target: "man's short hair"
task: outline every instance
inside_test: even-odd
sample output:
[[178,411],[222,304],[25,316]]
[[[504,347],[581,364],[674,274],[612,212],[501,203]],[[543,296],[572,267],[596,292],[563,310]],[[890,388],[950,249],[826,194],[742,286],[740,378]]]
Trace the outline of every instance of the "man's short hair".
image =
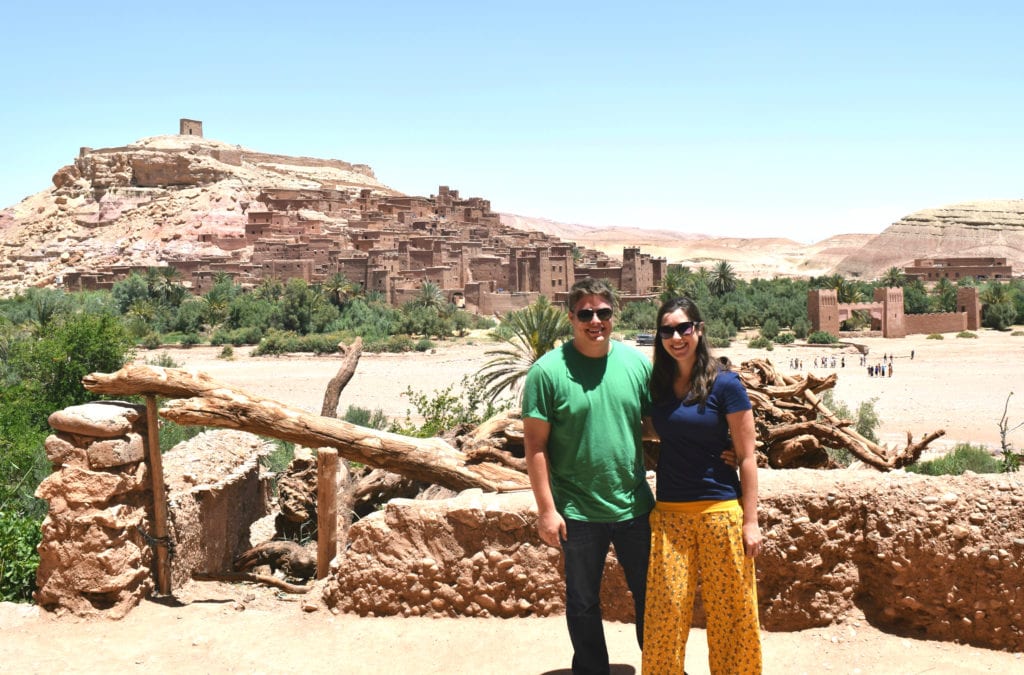
[[572,312],[581,298],[588,295],[601,295],[610,305],[614,309],[616,305],[614,291],[606,280],[589,277],[586,277],[577,281],[571,288],[567,300],[568,309]]

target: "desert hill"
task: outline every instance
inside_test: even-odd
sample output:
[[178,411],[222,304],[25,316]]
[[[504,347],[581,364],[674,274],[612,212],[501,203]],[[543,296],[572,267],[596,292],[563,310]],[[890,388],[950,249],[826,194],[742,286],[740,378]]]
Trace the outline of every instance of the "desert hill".
[[[240,255],[203,242],[204,238],[240,236],[245,230],[247,209],[258,206],[257,199],[264,189],[370,190],[373,194],[391,196],[402,194],[378,182],[369,167],[337,160],[269,154],[202,137],[170,135],[142,139],[123,147],[99,149],[84,148],[72,163],[56,170],[51,186],[0,212],[0,243],[5,261],[0,276],[0,298],[31,286],[57,285],[62,274],[72,269],[92,269],[112,265],[157,265],[168,256],[184,259],[201,255],[227,258]],[[312,213],[307,216],[333,221],[341,228],[346,220]]]
[[[366,190],[378,196],[403,196],[378,180],[369,166],[339,160],[269,154],[199,136],[169,135],[142,139],[119,148],[83,149],[71,163],[54,171],[53,185],[0,212],[0,248],[4,265],[0,271],[0,298],[33,286],[57,286],[68,271],[87,271],[114,265],[158,265],[168,259],[216,258],[246,262],[251,249],[221,249],[224,239],[243,235],[249,209],[263,209],[257,199],[267,189]],[[1024,200],[974,202],[912,213],[879,235],[845,234],[807,245],[783,238],[734,238],[634,227],[599,228],[503,213],[502,223],[515,228],[540,231],[619,258],[624,246],[639,246],[642,252],[694,268],[726,260],[741,277],[814,276],[837,273],[871,279],[892,266],[927,257],[980,256],[1004,257],[1018,269],[1024,268]],[[325,232],[343,234],[353,213],[302,212],[303,218],[323,220]]]
[[835,270],[845,276],[857,276],[868,279],[876,278],[891,266],[901,266],[916,258],[957,257],[989,257],[1006,258],[1019,274],[1024,267],[1024,199],[1018,200],[997,200],[970,202],[919,211],[905,217],[841,260]]

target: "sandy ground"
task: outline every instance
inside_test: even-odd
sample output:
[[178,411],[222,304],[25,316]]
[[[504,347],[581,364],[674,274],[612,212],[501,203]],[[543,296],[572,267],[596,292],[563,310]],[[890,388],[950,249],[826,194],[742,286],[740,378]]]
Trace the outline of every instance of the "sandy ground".
[[[232,598],[251,591],[206,584],[188,605],[176,606],[146,601],[120,622],[41,619],[31,607],[0,604],[0,673],[129,673],[140,672],[207,673],[290,673],[301,671],[365,674],[449,674],[566,675],[572,658],[564,618],[493,619],[364,618],[320,612],[302,613],[295,599],[279,600],[276,608],[257,601],[258,609]],[[854,618],[843,624],[791,633],[763,632],[762,637],[766,675],[955,673],[960,674],[1024,672],[1024,655],[947,643],[909,639],[883,633]],[[605,623],[614,675],[640,673],[640,654],[631,624]],[[693,675],[708,673],[705,631],[694,629],[688,642],[687,672]]]
[[[1024,337],[983,329],[976,339],[958,338],[951,333],[932,341],[921,335],[898,339],[870,338],[856,341],[868,348],[868,364],[880,363],[884,354],[893,356],[893,377],[869,377],[856,348],[849,342],[838,347],[778,346],[771,352],[747,349],[744,340],[718,352],[739,363],[751,358],[767,358],[786,374],[813,372],[819,376],[839,375],[833,396],[854,411],[860,403],[874,399],[874,408],[880,419],[879,437],[884,443],[905,445],[908,430],[915,438],[943,428],[947,435],[933,446],[942,450],[960,441],[1000,448],[999,422],[1011,391],[1019,389],[1009,400],[1008,419],[1013,423],[1024,422],[1024,349]],[[458,388],[463,377],[475,373],[487,359],[486,352],[496,345],[483,336],[471,340],[439,342],[435,351],[421,354],[363,354],[353,378],[342,394],[339,407],[342,415],[349,405],[382,410],[387,416],[403,418],[411,407],[406,391],[431,392],[450,386]],[[198,347],[187,350],[163,350],[182,367],[198,369],[214,378],[256,394],[319,413],[325,387],[340,365],[341,356],[251,357],[249,348],[236,349],[234,360],[219,359],[220,348]],[[1024,445],[1024,429],[1009,437],[1018,448]],[[823,367],[819,362],[834,355],[838,366]],[[140,353],[139,360],[153,359],[161,351]],[[790,368],[791,359],[803,360],[803,370]],[[652,347],[641,347],[651,354]]]
[[[172,671],[186,673],[282,673],[310,667],[345,673],[565,673],[572,656],[563,619],[418,619],[337,617],[322,609],[305,614],[298,596],[282,596],[269,589],[214,583],[193,583],[161,602],[148,600],[119,622],[42,617],[33,606],[0,604],[0,673]],[[983,330],[977,339],[959,339],[949,333],[940,341],[915,336],[900,340],[866,339],[871,364],[890,352],[895,356],[893,378],[869,378],[852,346],[836,350],[791,346],[766,352],[737,347],[721,351],[736,362],[764,356],[788,373],[791,358],[803,358],[804,371],[839,374],[835,397],[852,407],[874,398],[884,441],[903,443],[908,430],[916,436],[942,428],[948,433],[939,449],[957,441],[999,446],[999,422],[1009,393],[1024,381],[1024,338]],[[832,673],[1024,673],[1024,656],[948,643],[923,641],[880,632],[855,615],[833,626],[791,633],[763,633],[766,674]],[[401,417],[409,407],[405,389],[427,392],[455,384],[481,366],[492,343],[478,339],[472,344],[441,343],[436,352],[416,355],[364,355],[340,402],[342,412],[351,404]],[[249,357],[247,349],[238,349],[234,360],[217,359],[218,349],[169,350],[174,361],[256,394],[318,412],[325,387],[341,363],[339,357]],[[606,624],[615,675],[639,672],[640,656],[629,624]],[[705,633],[696,629],[689,640],[688,673],[707,673]],[[1024,390],[1011,397],[1008,415],[1011,425],[1024,421]],[[826,353],[846,358],[846,368],[813,367],[813,359]],[[1024,428],[1008,437],[1017,448],[1024,446]]]

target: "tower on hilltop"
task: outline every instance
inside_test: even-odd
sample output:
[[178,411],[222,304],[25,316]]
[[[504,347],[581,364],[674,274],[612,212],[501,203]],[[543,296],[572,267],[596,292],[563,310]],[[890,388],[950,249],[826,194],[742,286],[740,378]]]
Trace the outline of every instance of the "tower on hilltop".
[[179,135],[186,135],[203,137],[202,121],[181,118],[179,124]]

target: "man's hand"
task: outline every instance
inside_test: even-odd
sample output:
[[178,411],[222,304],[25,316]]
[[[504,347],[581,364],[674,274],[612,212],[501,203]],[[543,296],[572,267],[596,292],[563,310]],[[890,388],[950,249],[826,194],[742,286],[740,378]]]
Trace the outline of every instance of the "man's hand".
[[556,511],[550,511],[538,514],[537,524],[537,528],[539,535],[543,542],[551,546],[559,548],[561,545],[560,541],[567,538],[567,532],[564,520],[560,514]]
[[733,448],[730,446],[721,453],[720,458],[729,466],[735,470],[738,466],[737,457]]

